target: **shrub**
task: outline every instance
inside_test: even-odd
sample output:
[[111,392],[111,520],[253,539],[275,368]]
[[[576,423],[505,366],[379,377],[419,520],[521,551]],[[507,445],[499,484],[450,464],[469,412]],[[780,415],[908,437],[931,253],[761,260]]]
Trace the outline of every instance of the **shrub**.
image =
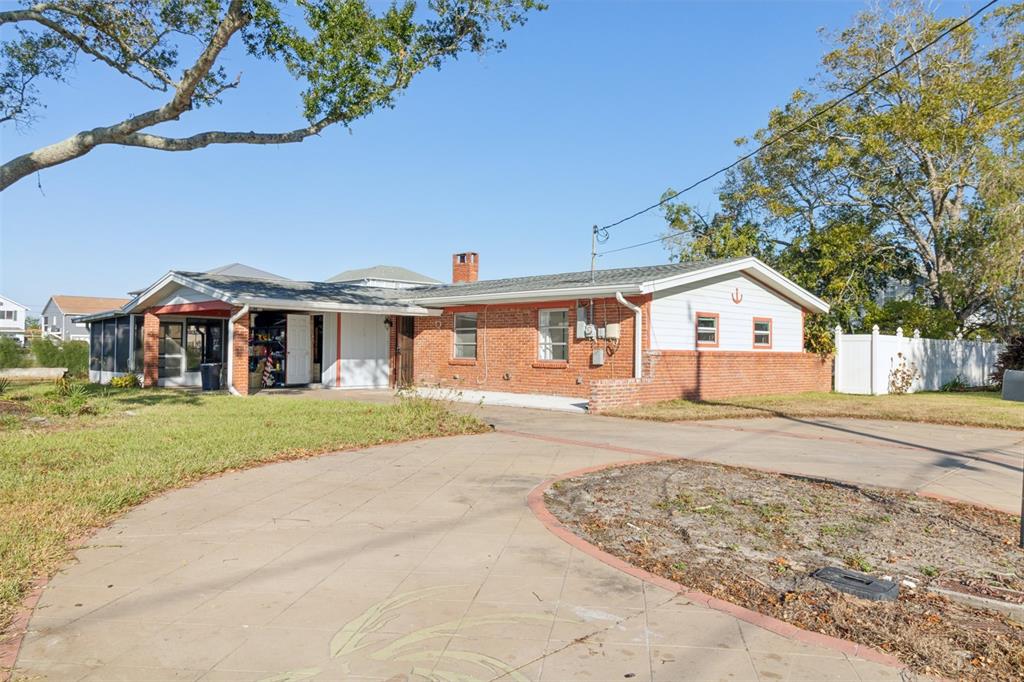
[[110,388],[126,389],[139,388],[140,384],[138,376],[134,373],[116,377],[110,380]]
[[942,392],[964,392],[970,388],[963,376],[958,374],[957,376],[942,385],[939,390]]
[[65,367],[72,376],[86,376],[88,372],[89,352],[88,342],[80,341],[68,341],[61,344],[56,344],[48,339],[37,339],[32,344],[31,348],[37,365],[41,367]]
[[28,362],[28,358],[25,349],[18,344],[14,339],[6,337],[0,337],[0,368],[18,368],[27,366]]
[[1006,370],[1024,370],[1024,334],[1019,334],[1010,339],[1007,343],[1003,351],[999,354],[992,373],[991,378],[994,383],[1000,386],[1002,385],[1003,375]]
[[890,372],[889,379],[889,393],[899,395],[908,393],[912,387],[913,382],[918,376],[917,366],[912,363],[908,363],[902,353],[897,353],[898,363]]
[[10,379],[4,377],[0,377],[0,395],[3,395],[7,391],[11,384]]

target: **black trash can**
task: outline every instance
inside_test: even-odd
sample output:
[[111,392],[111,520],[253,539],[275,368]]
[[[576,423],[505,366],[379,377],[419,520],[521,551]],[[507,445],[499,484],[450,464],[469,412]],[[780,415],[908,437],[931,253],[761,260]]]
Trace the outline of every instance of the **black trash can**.
[[203,363],[200,365],[202,389],[204,391],[211,391],[220,390],[221,386],[221,363]]

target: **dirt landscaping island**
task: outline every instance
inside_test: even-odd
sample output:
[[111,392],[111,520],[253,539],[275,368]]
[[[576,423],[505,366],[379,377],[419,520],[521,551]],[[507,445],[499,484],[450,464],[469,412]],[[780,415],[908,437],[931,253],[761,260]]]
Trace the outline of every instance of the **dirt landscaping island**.
[[[1024,610],[1024,551],[1017,547],[1017,519],[1013,516],[968,505],[926,499],[901,491],[864,487],[683,460],[676,460],[612,468],[556,482],[544,497],[551,512],[571,530],[603,550],[660,576],[809,630],[858,642],[895,655],[915,671],[957,679],[1019,679],[1024,666]],[[842,566],[901,583],[898,600],[887,602],[863,600],[835,591],[809,575],[824,566]],[[978,597],[994,600],[1016,616],[980,606]]]

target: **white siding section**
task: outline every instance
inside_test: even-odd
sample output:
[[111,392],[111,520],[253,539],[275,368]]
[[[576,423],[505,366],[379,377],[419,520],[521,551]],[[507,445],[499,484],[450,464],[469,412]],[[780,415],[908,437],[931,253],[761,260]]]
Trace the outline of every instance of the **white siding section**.
[[[741,274],[729,274],[711,280],[655,293],[651,305],[651,349],[656,350],[696,350],[696,313],[717,313],[719,317],[719,344],[717,348],[702,347],[701,350],[714,351],[802,352],[802,311],[799,306]],[[753,321],[755,317],[772,318],[772,349],[754,348],[753,343]],[[733,297],[740,298],[739,304],[734,302]]]
[[153,306],[174,305],[203,302],[216,300],[207,295],[186,287],[179,286],[179,287],[152,304]]
[[388,348],[389,330],[384,323],[385,315],[353,314],[344,313],[342,317],[342,343],[341,347],[342,363],[342,375],[341,388],[387,388],[389,384],[389,373]]
[[337,387],[336,381],[337,355],[337,313],[324,313],[323,318],[323,344],[322,367],[322,384],[327,387]]

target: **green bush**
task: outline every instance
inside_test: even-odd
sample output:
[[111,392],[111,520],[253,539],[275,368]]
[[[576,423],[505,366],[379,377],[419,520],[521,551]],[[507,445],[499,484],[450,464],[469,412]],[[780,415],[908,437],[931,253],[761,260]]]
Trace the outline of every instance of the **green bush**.
[[89,352],[88,342],[80,341],[68,341],[61,344],[57,344],[48,339],[38,339],[32,342],[31,348],[37,365],[41,367],[65,367],[72,376],[86,376],[88,372]]
[[28,355],[25,349],[20,346],[15,340],[7,337],[2,337],[0,340],[0,368],[18,368],[28,366]]

